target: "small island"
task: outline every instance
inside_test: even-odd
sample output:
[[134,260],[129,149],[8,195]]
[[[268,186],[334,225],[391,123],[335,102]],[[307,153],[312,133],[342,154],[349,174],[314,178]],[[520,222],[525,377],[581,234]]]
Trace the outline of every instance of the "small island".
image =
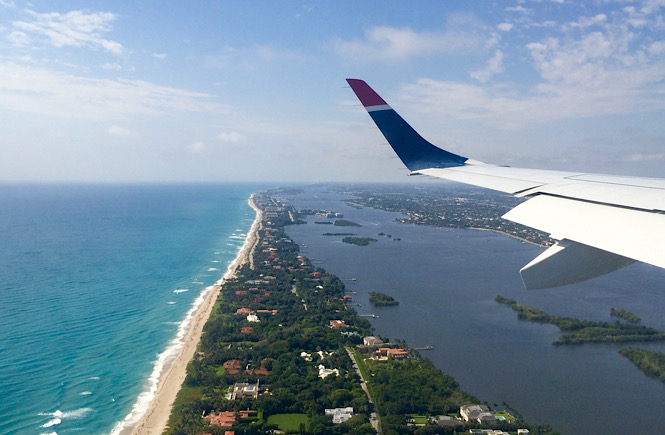
[[400,303],[390,296],[380,292],[370,292],[369,295],[370,295],[369,300],[373,305],[378,306],[394,306]]
[[620,349],[619,353],[628,359],[643,372],[648,376],[658,379],[665,383],[665,354],[632,347]]
[[540,323],[548,323],[557,326],[564,334],[560,336],[558,341],[554,341],[553,345],[612,342],[640,342],[665,341],[665,332],[656,329],[630,323],[592,321],[551,315],[539,309],[518,303],[514,300],[498,296],[494,299],[499,303],[510,306],[517,313],[519,319]]
[[375,239],[367,237],[343,237],[342,242],[350,244],[352,244],[360,246],[365,246],[377,241],[377,239]]
[[611,317],[616,317],[622,319],[626,322],[636,324],[641,322],[641,318],[632,313],[627,311],[624,309],[619,309],[611,308],[610,313]]
[[339,219],[334,222],[334,226],[344,226],[361,227],[361,225],[357,223],[347,220],[343,219]]

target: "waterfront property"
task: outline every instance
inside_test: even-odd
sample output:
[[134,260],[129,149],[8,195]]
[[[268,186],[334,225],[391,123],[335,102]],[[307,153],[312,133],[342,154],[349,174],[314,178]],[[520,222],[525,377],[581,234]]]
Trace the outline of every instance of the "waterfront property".
[[496,420],[495,416],[490,411],[488,405],[465,405],[460,407],[460,414],[465,421],[476,421],[479,423],[494,423]]

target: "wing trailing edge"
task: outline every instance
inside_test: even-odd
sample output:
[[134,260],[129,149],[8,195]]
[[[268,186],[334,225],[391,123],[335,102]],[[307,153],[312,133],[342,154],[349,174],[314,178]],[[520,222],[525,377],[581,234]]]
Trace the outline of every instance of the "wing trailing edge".
[[492,189],[529,199],[504,215],[504,218],[548,233],[557,243],[545,251],[519,271],[526,289],[539,289],[568,285],[597,277],[639,261],[665,268],[665,254],[661,247],[665,245],[665,180],[507,167],[485,164],[438,148],[423,138],[370,87],[363,80],[347,79],[348,83],[392,148],[412,174],[422,174]]

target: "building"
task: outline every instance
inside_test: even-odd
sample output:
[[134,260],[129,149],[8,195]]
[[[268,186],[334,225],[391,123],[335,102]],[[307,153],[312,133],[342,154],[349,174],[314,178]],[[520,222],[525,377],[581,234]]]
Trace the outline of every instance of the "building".
[[335,376],[339,376],[339,369],[326,369],[324,365],[322,365],[322,364],[318,366],[319,370],[319,377],[323,379],[330,375],[335,374]]
[[377,353],[382,356],[395,359],[402,359],[408,357],[408,353],[406,350],[399,348],[397,349],[385,347],[377,349]]
[[363,344],[368,347],[378,347],[383,345],[384,343],[379,337],[373,336],[368,336],[363,338]]
[[239,360],[229,360],[225,362],[224,361],[223,366],[225,370],[225,373],[231,375],[239,373],[240,369],[241,369],[241,365]]
[[230,389],[230,400],[255,399],[257,399],[259,394],[259,384],[258,380],[256,384],[244,383],[235,383]]
[[335,329],[337,329],[346,328],[347,326],[344,321],[340,320],[331,320],[330,322],[330,326]]
[[354,411],[352,407],[348,407],[344,408],[325,409],[325,415],[331,415],[332,417],[333,424],[337,424],[342,423],[350,419],[354,415]]
[[475,421],[479,423],[492,423],[496,421],[496,419],[493,414],[489,411],[489,407],[486,405],[465,405],[460,408],[460,414],[465,421]]
[[212,426],[225,427],[231,427],[235,423],[236,419],[235,413],[231,411],[224,411],[217,414],[211,414],[203,417],[204,419],[209,420],[209,424]]

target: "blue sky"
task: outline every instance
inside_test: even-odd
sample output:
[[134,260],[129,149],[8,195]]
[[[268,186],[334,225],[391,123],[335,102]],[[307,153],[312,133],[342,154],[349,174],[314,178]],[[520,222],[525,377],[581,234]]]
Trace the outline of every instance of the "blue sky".
[[363,78],[429,141],[475,160],[514,166],[665,177],[665,0],[604,0],[579,2],[570,0],[432,1],[154,1],[0,1],[0,181],[133,182],[262,181],[404,181],[406,170],[393,155],[343,79]]

